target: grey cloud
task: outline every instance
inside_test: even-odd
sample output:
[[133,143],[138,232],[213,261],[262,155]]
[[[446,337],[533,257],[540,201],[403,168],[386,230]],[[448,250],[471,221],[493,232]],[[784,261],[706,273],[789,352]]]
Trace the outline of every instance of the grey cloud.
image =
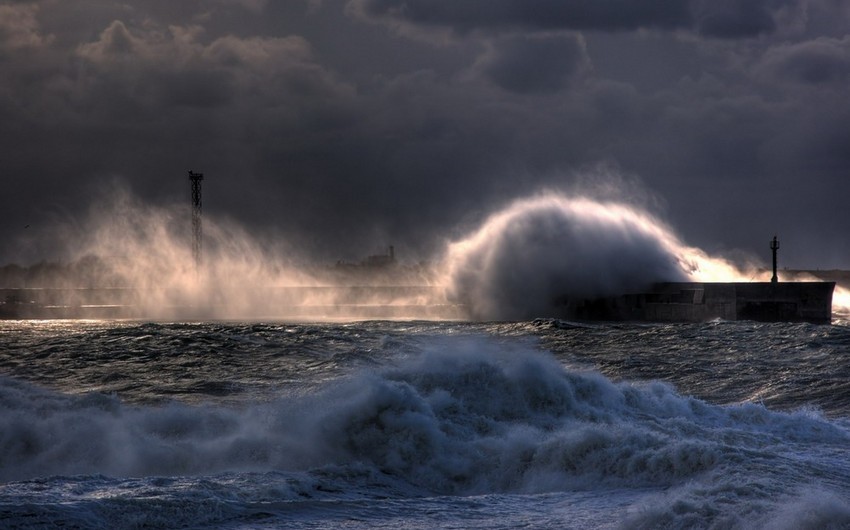
[[224,5],[235,5],[256,13],[262,13],[268,4],[268,0],[213,0]]
[[569,29],[632,30],[644,27],[676,28],[691,23],[687,0],[664,0],[653,2],[633,2],[625,0],[613,0],[590,2],[574,0],[477,0],[458,2],[447,0],[430,1],[426,0],[351,0],[350,5],[353,11],[364,16],[379,19],[392,19],[430,26],[448,26],[460,32],[489,28],[498,29]]
[[241,38],[229,35],[216,38],[208,43],[202,41],[203,29],[197,26],[161,28],[157,26],[130,30],[122,21],[113,21],[96,41],[80,45],[76,54],[87,62],[88,66],[77,73],[78,81],[88,84],[87,94],[99,94],[96,100],[87,99],[88,104],[102,106],[109,103],[110,94],[118,99],[114,102],[124,108],[165,108],[172,105],[206,108],[221,107],[240,101],[256,107],[285,97],[304,104],[327,98],[337,99],[350,89],[345,84],[336,82],[332,75],[313,61],[310,44],[298,36]]
[[738,38],[756,36],[760,34],[773,32],[777,27],[774,19],[775,3],[770,0],[703,0],[695,3],[694,7],[697,31],[703,35],[720,38]]
[[5,50],[9,51],[22,48],[40,47],[49,44],[52,39],[51,35],[45,35],[42,31],[37,16],[39,9],[37,5],[29,4],[6,4],[0,6],[0,54]]
[[490,50],[479,59],[473,68],[503,88],[519,93],[542,92],[550,92],[559,90],[566,86],[573,77],[590,68],[590,62],[585,49],[583,39],[576,35],[555,35],[551,36],[511,36],[495,40],[492,44]]
[[752,37],[776,30],[776,17],[783,13],[788,4],[802,5],[803,0],[668,0],[649,2],[635,2],[627,0],[613,0],[590,2],[579,0],[483,0],[459,2],[448,0],[349,0],[351,10],[363,17],[397,24],[404,23],[429,27],[448,27],[459,33],[465,33],[475,30],[529,30],[632,31],[640,29],[679,30],[691,31],[706,36],[720,38]]
[[101,34],[99,40],[95,42],[81,45],[78,51],[80,55],[97,62],[101,62],[120,57],[132,55],[134,51],[142,46],[140,39],[134,38],[130,33],[123,22],[116,20],[111,23]]
[[842,39],[828,38],[824,37],[800,43],[778,45],[767,52],[760,66],[761,70],[769,72],[775,76],[803,83],[818,84],[843,83],[850,80],[850,36],[846,36]]

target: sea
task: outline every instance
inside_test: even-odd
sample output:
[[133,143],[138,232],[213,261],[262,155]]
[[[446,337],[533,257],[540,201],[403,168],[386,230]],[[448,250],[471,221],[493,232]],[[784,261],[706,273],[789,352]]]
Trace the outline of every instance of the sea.
[[359,322],[284,322],[0,321],[0,528],[186,528],[259,529],[591,528],[850,529],[850,323],[840,319],[829,325],[716,321],[684,324],[588,323],[540,319],[514,322],[363,321]]

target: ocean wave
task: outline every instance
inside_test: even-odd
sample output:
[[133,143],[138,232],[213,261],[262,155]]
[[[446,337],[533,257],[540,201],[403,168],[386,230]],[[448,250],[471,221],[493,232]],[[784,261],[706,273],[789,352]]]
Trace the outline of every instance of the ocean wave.
[[446,340],[438,341],[422,354],[410,355],[389,368],[366,371],[336,380],[314,394],[239,407],[171,404],[155,407],[127,405],[114,395],[97,394],[69,395],[52,392],[12,378],[0,378],[0,481],[13,481],[56,475],[101,474],[111,476],[191,475],[235,471],[306,470],[332,465],[365,465],[418,486],[444,493],[533,492],[610,487],[664,486],[741,466],[765,473],[789,464],[780,458],[789,445],[846,446],[850,439],[847,429],[811,410],[780,414],[753,403],[721,407],[679,394],[667,383],[616,383],[596,373],[570,370],[528,345],[507,345],[491,339]]

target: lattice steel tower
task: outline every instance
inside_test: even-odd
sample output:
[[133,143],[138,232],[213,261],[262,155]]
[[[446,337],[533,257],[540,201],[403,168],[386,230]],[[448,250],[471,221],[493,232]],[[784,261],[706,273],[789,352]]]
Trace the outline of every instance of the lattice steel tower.
[[195,173],[189,170],[189,179],[191,183],[192,215],[192,227],[193,233],[192,250],[196,268],[200,267],[201,260],[202,238],[201,209],[202,211],[201,190],[201,182],[204,178],[202,173]]

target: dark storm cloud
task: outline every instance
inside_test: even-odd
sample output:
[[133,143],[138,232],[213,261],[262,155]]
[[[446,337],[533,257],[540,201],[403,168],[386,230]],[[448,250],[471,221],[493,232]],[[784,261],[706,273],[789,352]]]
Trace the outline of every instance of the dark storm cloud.
[[626,0],[613,0],[594,2],[575,0],[477,0],[461,2],[446,0],[431,1],[425,0],[353,0],[350,5],[362,15],[379,19],[392,19],[430,26],[449,26],[460,32],[483,28],[503,28],[631,30],[646,27],[676,28],[689,25],[691,21],[687,0],[665,0],[653,2],[633,2]]
[[846,83],[850,77],[850,35],[841,39],[829,38],[820,38],[805,42],[777,46],[770,50],[765,56],[762,67],[779,77],[803,83],[822,84]]
[[562,89],[572,77],[587,69],[590,63],[586,53],[583,40],[575,35],[555,35],[553,36],[511,36],[496,40],[489,51],[480,58],[475,68],[502,88],[520,93],[531,92],[550,92]]
[[13,4],[7,5],[0,5],[0,42],[4,51],[9,51],[22,48],[38,47],[46,43],[47,39],[38,33],[38,23],[36,15],[38,11],[38,6],[23,4],[17,5]]
[[764,33],[771,33],[776,29],[775,16],[782,6],[777,1],[719,0],[695,2],[693,8],[697,31],[703,35],[720,38],[738,38],[755,36]]
[[[255,231],[274,231],[323,260],[356,259],[394,243],[401,257],[430,258],[446,239],[460,236],[500,205],[543,188],[571,188],[587,168],[611,168],[639,179],[668,206],[667,217],[689,243],[715,249],[744,248],[762,252],[766,236],[799,233],[782,248],[802,249],[819,258],[827,241],[833,266],[849,260],[843,199],[850,191],[848,149],[848,11],[832,0],[751,0],[640,2],[378,0],[266,2],[258,0],[150,0],[128,3],[83,0],[71,3],[46,0],[0,4],[0,141],[3,145],[0,244],[1,261],[41,259],[49,249],[37,245],[51,225],[70,223],[91,205],[95,190],[115,177],[123,179],[144,201],[186,203],[186,170],[205,171],[205,214],[234,217]],[[829,266],[813,258],[801,264]]]
[[726,38],[750,37],[776,30],[775,18],[783,13],[787,6],[797,2],[784,0],[668,0],[649,2],[636,2],[628,0],[611,0],[590,2],[582,0],[484,0],[457,2],[449,0],[351,0],[352,9],[364,17],[387,21],[405,22],[416,25],[449,27],[462,34],[477,29],[505,30],[509,29],[627,31],[642,29],[689,30],[711,37]]

